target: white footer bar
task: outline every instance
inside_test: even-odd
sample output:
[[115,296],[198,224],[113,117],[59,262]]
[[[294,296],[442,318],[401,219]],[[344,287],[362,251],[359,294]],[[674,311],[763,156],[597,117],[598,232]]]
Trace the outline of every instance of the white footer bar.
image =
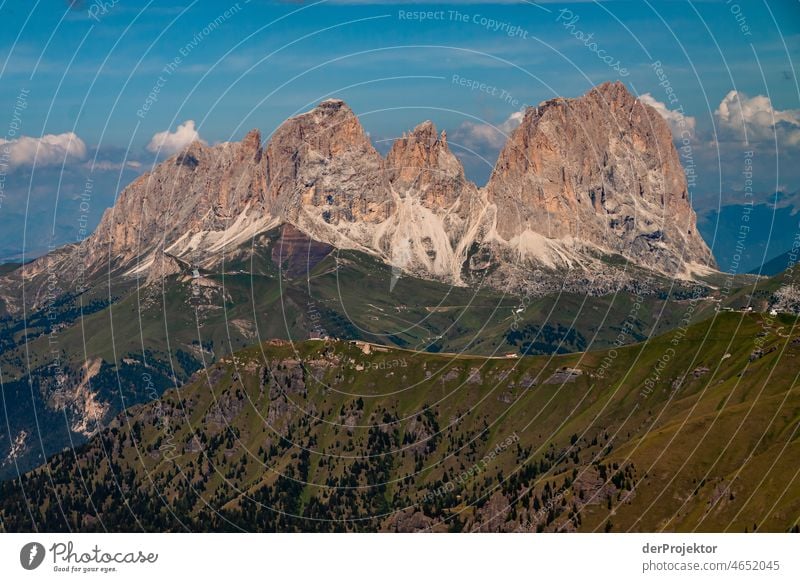
[[88,580],[141,581],[145,577],[154,580],[211,580],[229,582],[257,578],[261,580],[322,580],[334,582],[437,580],[540,580],[544,579],[593,580],[800,580],[800,535],[789,534],[334,534],[0,534],[0,570],[3,580]]

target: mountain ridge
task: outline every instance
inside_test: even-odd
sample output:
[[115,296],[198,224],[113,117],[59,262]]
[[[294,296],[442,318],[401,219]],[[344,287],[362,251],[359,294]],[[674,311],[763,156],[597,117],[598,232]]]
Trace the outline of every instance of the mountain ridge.
[[[243,141],[208,146],[196,141],[123,189],[115,205],[105,212],[95,232],[79,246],[35,261],[4,279],[44,277],[48,272],[69,282],[68,271],[79,268],[91,275],[106,271],[154,282],[165,271],[161,253],[207,268],[223,261],[227,251],[280,224],[290,223],[312,238],[335,247],[370,253],[402,272],[459,286],[487,285],[516,294],[541,295],[566,289],[601,295],[636,285],[627,263],[680,279],[695,280],[714,271],[714,258],[698,233],[682,169],[667,124],[653,108],[634,98],[621,82],[600,84],[581,97],[552,99],[527,109],[521,124],[510,136],[486,186],[481,189],[465,177],[463,166],[448,147],[447,136],[427,120],[395,141],[385,159],[375,149],[353,111],[340,99],[327,99],[309,111],[287,119],[263,145],[259,130],[250,131]],[[624,260],[606,260],[616,255]]]
[[[270,340],[227,356],[159,400],[125,410],[84,446],[57,453],[43,467],[0,484],[0,531],[314,531],[649,532],[746,531],[779,532],[797,531],[800,487],[782,467],[795,467],[800,456],[796,428],[800,393],[795,383],[800,342],[794,316],[779,320],[791,333],[778,335],[757,315],[728,313],[702,324],[616,350],[608,367],[609,351],[515,360],[429,354],[394,349],[370,350],[361,342],[291,342]],[[678,355],[657,369],[670,346]],[[761,348],[748,340],[762,336]]]

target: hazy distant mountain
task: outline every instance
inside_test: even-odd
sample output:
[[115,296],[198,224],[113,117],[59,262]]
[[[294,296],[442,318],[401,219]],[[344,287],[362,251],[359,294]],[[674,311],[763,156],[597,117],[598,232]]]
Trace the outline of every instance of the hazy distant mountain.
[[[762,263],[767,262],[790,250],[800,232],[800,216],[796,213],[800,199],[798,194],[786,194],[778,193],[777,202],[761,203],[752,205],[730,204],[717,209],[704,211],[699,215],[698,226],[704,238],[711,246],[720,268],[724,272],[757,273]],[[784,269],[778,261],[761,273],[765,275],[773,275]]]
[[[758,274],[766,276],[771,276],[776,275],[784,271],[792,265],[792,260],[793,252],[790,250],[775,257],[767,261],[762,265],[751,270],[750,274]],[[797,259],[797,253],[795,250],[794,255],[794,262],[796,265]]]

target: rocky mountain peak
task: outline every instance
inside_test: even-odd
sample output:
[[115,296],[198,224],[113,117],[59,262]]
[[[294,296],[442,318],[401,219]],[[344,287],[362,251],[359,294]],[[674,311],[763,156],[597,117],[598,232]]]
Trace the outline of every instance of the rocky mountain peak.
[[429,120],[418,125],[410,132],[395,141],[386,159],[386,166],[390,181],[400,189],[415,187],[421,190],[428,190],[432,185],[438,188],[465,182],[464,171],[460,162],[449,150],[445,132],[439,134],[434,124]]
[[381,222],[387,218],[393,205],[388,180],[383,170],[383,159],[373,146],[357,117],[343,101],[336,99],[327,99],[310,111],[288,119],[275,131],[266,150],[266,171],[269,185],[268,196],[276,214],[312,234],[340,245],[360,247],[362,242],[356,228],[349,229],[348,225]]
[[343,101],[336,99],[329,99],[307,112],[287,119],[273,134],[266,151],[270,176],[282,176],[287,168],[280,168],[278,164],[285,163],[294,164],[292,160],[310,156],[317,158],[330,158],[355,149],[371,158],[378,156],[357,117]]
[[672,275],[685,272],[688,264],[714,265],[711,253],[695,229],[695,215],[688,199],[685,175],[667,123],[654,109],[638,101],[621,82],[601,84],[580,98],[550,100],[527,110],[522,122],[503,149],[487,186],[490,201],[497,205],[498,216],[497,233],[506,241],[538,240],[539,235],[551,240],[588,242],[601,253],[621,254],[641,264]]
[[[527,109],[522,122],[503,148],[486,188],[480,189],[466,179],[462,165],[449,149],[446,135],[427,120],[395,141],[385,160],[378,154],[354,112],[341,99],[327,99],[309,111],[285,120],[263,147],[259,130],[251,130],[242,141],[209,146],[196,142],[136,180],[121,193],[115,207],[105,213],[97,230],[76,254],[90,269],[107,267],[109,261],[132,275],[152,270],[165,274],[176,268],[162,253],[191,264],[211,265],[222,249],[236,247],[266,229],[289,223],[316,241],[370,253],[405,271],[458,284],[480,281],[505,289],[546,291],[565,288],[565,272],[580,290],[604,272],[605,280],[594,292],[615,290],[626,274],[608,268],[603,256],[622,255],[638,265],[669,275],[688,276],[714,261],[696,230],[685,177],[668,125],[655,110],[637,100],[621,82],[604,83],[575,99],[556,98]],[[552,274],[548,281],[533,281],[530,275],[540,269]]]
[[[187,250],[188,239],[204,232],[223,231],[246,209],[263,209],[261,203],[265,197],[266,183],[261,157],[260,132],[254,129],[242,142],[229,142],[211,146],[196,141],[138,178],[121,193],[114,207],[106,210],[96,231],[86,242],[90,267],[110,261],[116,265],[130,266],[135,259],[142,269],[154,268],[164,250],[178,244],[175,255]],[[196,239],[192,246],[199,247],[202,240]]]
[[335,112],[344,109],[350,111],[349,106],[342,99],[336,98],[329,98],[319,103],[316,109],[321,112]]
[[432,121],[425,121],[395,141],[385,161],[386,172],[394,195],[400,198],[396,212],[379,246],[388,256],[391,264],[405,271],[431,274],[452,281],[460,282],[461,266],[465,259],[466,248],[483,218],[485,207],[478,188],[465,177],[463,166],[449,149],[445,132],[439,133]]
[[328,99],[317,105],[314,109],[290,118],[279,127],[270,142],[270,148],[273,144],[293,147],[298,151],[306,149],[325,156],[333,156],[352,148],[361,148],[372,149],[372,145],[357,117],[345,102],[339,99]]
[[437,130],[434,123],[430,120],[426,120],[415,127],[409,134],[410,135],[421,141],[426,140],[435,142],[438,138]]
[[592,88],[587,95],[592,96],[596,96],[610,104],[627,104],[631,105],[638,101],[636,98],[620,80],[604,82]]

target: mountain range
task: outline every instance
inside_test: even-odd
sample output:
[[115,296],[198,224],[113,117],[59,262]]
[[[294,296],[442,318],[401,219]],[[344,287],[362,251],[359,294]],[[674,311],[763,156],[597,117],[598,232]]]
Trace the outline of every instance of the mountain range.
[[[242,142],[207,146],[198,141],[135,180],[119,196],[116,204],[105,212],[94,234],[81,244],[68,247],[33,262],[6,278],[0,297],[6,312],[18,312],[21,279],[57,278],[65,288],[74,287],[75,271],[90,277],[103,272],[152,281],[180,271],[179,261],[210,269],[257,235],[281,224],[291,224],[312,239],[337,247],[371,254],[403,273],[460,286],[486,284],[503,291],[536,295],[563,290],[601,294],[636,286],[640,267],[674,280],[689,281],[714,273],[715,261],[697,230],[686,181],[667,123],[656,110],[636,99],[620,82],[602,84],[577,99],[556,98],[527,109],[520,126],[510,136],[484,189],[466,180],[463,168],[448,146],[446,134],[426,121],[394,142],[385,160],[374,148],[356,116],[343,101],[332,99],[283,123],[263,146],[259,130],[252,130]],[[31,306],[42,305],[44,285],[34,286]]]
[[[280,341],[330,337],[371,342],[442,361],[468,354],[513,361],[524,356],[592,353],[649,340],[694,323],[715,320],[720,311],[751,308],[797,314],[800,303],[791,278],[721,274],[697,228],[685,177],[668,125],[660,115],[617,82],[600,84],[581,97],[553,99],[527,109],[519,126],[511,133],[485,188],[469,182],[445,135],[427,120],[395,141],[384,158],[376,151],[354,112],[342,100],[325,100],[312,110],[286,120],[265,142],[257,129],[240,141],[209,146],[197,141],[132,182],[104,214],[95,232],[80,244],[68,245],[24,265],[4,265],[0,271],[0,366],[7,430],[0,434],[0,478],[17,477],[41,465],[61,472],[64,455],[48,460],[65,447],[109,445],[123,455],[113,461],[117,470],[141,435],[119,436],[120,412],[158,399],[168,390],[191,386],[201,401],[203,390],[220,388],[221,371],[204,387],[201,376],[214,366],[227,366],[248,349],[278,350],[277,367],[304,367],[288,360]],[[0,509],[9,529],[25,529],[8,508],[21,501],[8,490],[10,502]],[[228,491],[220,488],[212,494],[235,512],[245,507]],[[401,388],[407,380],[386,375],[364,381]],[[393,504],[383,496],[362,501],[364,511]],[[288,455],[281,464],[294,464],[283,445],[273,440],[264,450]],[[91,479],[107,494],[108,467]],[[431,417],[424,415],[417,436],[431,432]],[[458,526],[481,529],[482,519],[474,517]],[[177,512],[189,520],[197,519],[195,506]],[[89,456],[70,469],[98,466]],[[372,528],[415,529],[376,521]],[[442,506],[427,525],[444,523]],[[302,419],[292,417],[293,431],[305,430]],[[780,529],[792,524],[783,515],[773,523]],[[542,404],[536,397],[526,408],[529,412]],[[371,429],[369,439],[386,440]],[[464,428],[475,437],[478,425]]]

